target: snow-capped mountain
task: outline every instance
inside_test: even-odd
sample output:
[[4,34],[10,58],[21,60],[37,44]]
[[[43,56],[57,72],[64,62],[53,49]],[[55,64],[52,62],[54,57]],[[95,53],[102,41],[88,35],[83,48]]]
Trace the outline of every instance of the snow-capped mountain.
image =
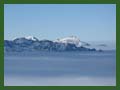
[[90,44],[82,41],[77,37],[75,36],[71,36],[67,37],[55,40],[54,42],[62,43],[69,44],[67,43],[71,44],[75,44],[77,47],[86,46],[90,46]]
[[39,41],[36,37],[30,36],[26,37],[15,38],[13,41],[16,43],[24,43],[36,41]]
[[11,41],[7,40],[4,41],[4,49],[5,53],[7,51],[13,51],[11,52],[16,51],[95,51],[97,50],[93,48],[91,49],[85,47],[86,45],[89,46],[89,44],[85,42],[80,41],[80,39],[78,37],[74,36],[67,37],[60,39],[54,40],[56,41],[46,40],[39,40],[35,37],[29,36],[30,37],[25,37],[17,38]]
[[24,38],[28,40],[39,41],[36,37],[31,36],[28,36]]
[[67,37],[55,40],[54,42],[67,44],[74,44],[78,47],[82,46],[81,45],[80,39],[78,37],[74,36],[71,36]]

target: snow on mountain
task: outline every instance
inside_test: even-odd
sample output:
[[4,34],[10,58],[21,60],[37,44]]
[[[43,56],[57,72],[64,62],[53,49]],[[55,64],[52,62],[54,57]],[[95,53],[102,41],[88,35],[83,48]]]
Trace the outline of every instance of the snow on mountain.
[[30,36],[26,37],[15,38],[13,41],[16,43],[25,43],[35,41],[39,41],[36,37]]
[[48,40],[40,40],[35,37],[31,36],[27,36],[29,37],[23,37],[17,38],[13,40],[4,40],[4,50],[7,51],[89,51],[104,50],[112,50],[110,49],[115,50],[116,48],[116,43],[114,42],[109,43],[107,42],[87,42],[81,41],[78,37],[74,36],[71,36],[63,38],[58,39],[54,41]]
[[90,46],[90,44],[82,41],[77,37],[75,36],[70,36],[68,37],[67,37],[55,40],[54,42],[62,43],[69,44],[75,44],[77,48],[78,47],[85,46]]
[[31,36],[28,36],[24,38],[26,39],[36,41],[37,41],[39,40],[35,37]]
[[70,36],[68,37],[67,37],[55,40],[54,42],[62,43],[69,44],[74,44],[78,47],[82,46],[81,45],[80,39],[78,37],[74,36]]
[[[52,42],[59,43],[60,45],[60,43],[65,45],[66,46],[68,44],[73,44],[77,47],[85,46],[89,46],[91,45],[85,42],[81,41],[80,40],[78,37],[74,36],[70,36],[68,37],[67,37],[55,40],[56,41],[52,41]],[[15,38],[13,41],[16,43],[30,43],[34,41],[34,42],[37,41],[42,41],[40,40],[35,37],[31,36],[29,36],[25,37]]]
[[5,51],[32,51],[30,50],[35,51],[94,51],[97,49],[93,48],[88,48],[86,47],[91,45],[90,44],[82,41],[81,42],[79,38],[75,36],[71,36],[55,40],[56,41],[46,40],[38,40],[36,37],[30,36],[26,37],[23,37],[17,38],[11,41],[7,40],[4,41],[5,45]]

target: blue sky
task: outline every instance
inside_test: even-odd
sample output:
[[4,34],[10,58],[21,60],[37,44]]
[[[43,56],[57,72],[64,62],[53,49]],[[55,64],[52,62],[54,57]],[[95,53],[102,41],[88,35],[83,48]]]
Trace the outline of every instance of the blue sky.
[[114,4],[5,4],[4,9],[4,38],[7,39],[12,39],[16,37],[33,36],[34,36],[40,39],[47,39],[54,40],[58,38],[64,37],[71,36],[71,35],[79,37],[82,41],[115,41],[116,39],[116,5]]

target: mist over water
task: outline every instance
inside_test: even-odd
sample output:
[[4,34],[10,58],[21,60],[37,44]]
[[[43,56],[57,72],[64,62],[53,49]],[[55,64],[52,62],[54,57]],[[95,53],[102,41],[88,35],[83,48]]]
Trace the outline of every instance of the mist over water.
[[4,81],[5,86],[15,86],[13,85],[22,86],[52,86],[56,85],[61,86],[72,86],[70,85],[77,86],[96,86],[94,85],[101,86],[115,86],[116,84],[116,51],[102,51],[104,52],[92,51],[94,52],[88,51],[90,52],[32,52],[12,53],[5,53],[5,59],[4,64],[5,77],[4,75],[5,83]]

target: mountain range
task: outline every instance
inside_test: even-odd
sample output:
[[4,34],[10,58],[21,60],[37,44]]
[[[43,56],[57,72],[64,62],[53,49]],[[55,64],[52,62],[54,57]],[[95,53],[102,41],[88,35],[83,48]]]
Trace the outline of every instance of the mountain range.
[[46,40],[40,40],[35,37],[31,36],[27,36],[29,37],[24,37],[16,38],[13,40],[4,40],[4,51],[7,52],[16,52],[31,51],[96,51],[96,49],[94,48],[91,49],[89,48],[86,47],[91,45],[90,44],[82,41],[77,37],[75,36],[71,36],[55,40],[56,41]]

